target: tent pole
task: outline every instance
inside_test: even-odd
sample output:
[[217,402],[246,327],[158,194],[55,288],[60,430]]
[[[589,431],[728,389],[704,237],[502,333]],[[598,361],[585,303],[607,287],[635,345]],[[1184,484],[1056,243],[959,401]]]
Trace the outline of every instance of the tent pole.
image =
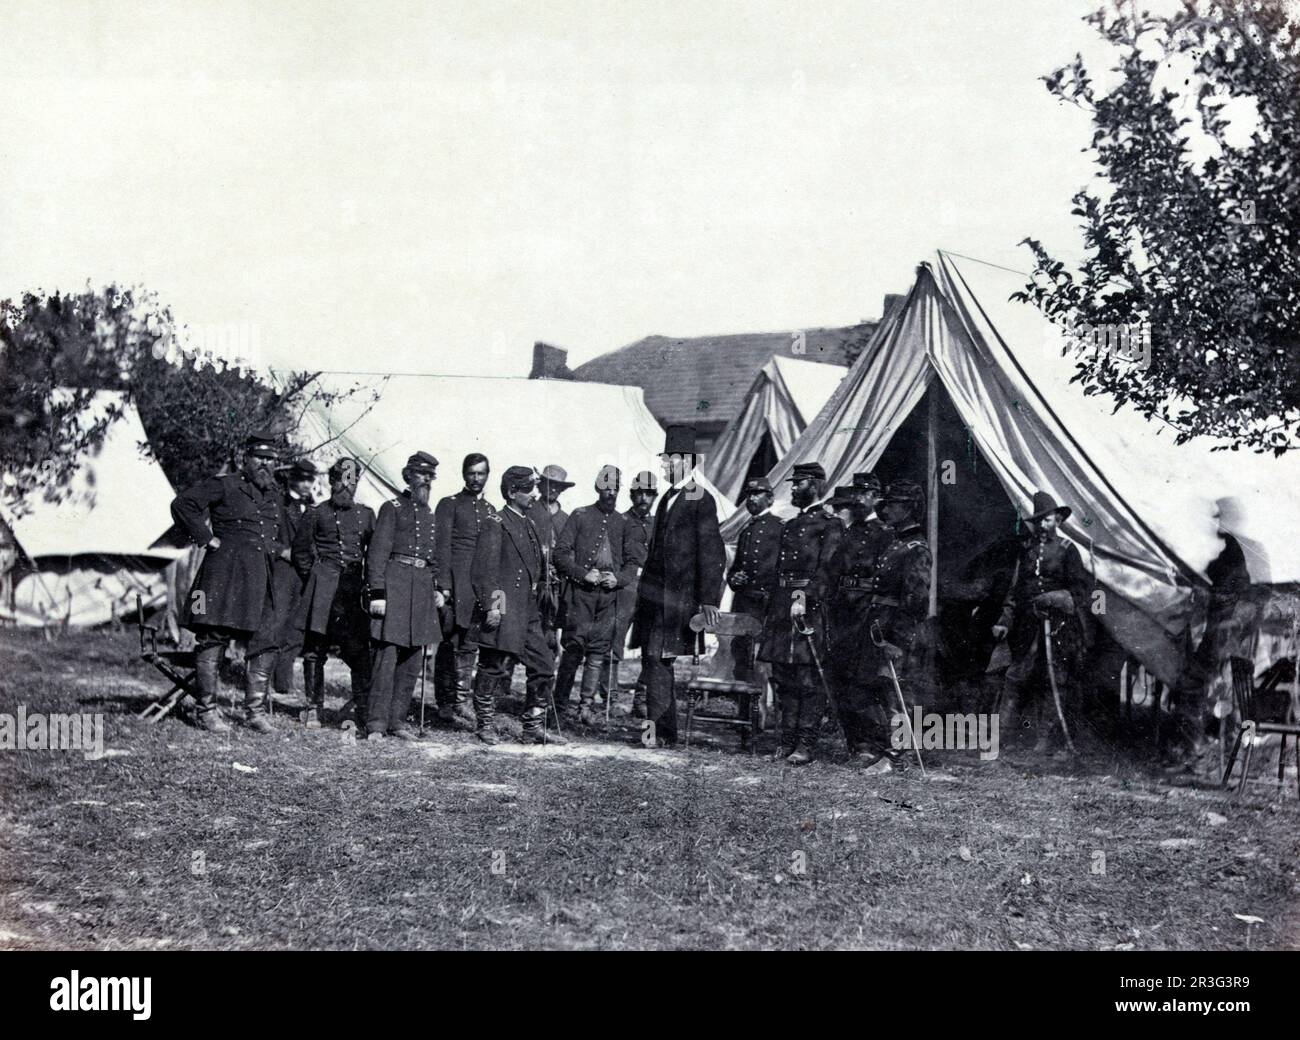
[[927,618],[937,617],[938,523],[938,467],[936,437],[936,392],[939,381],[933,380],[928,391],[927,438],[927,540],[929,544],[931,557],[929,597]]

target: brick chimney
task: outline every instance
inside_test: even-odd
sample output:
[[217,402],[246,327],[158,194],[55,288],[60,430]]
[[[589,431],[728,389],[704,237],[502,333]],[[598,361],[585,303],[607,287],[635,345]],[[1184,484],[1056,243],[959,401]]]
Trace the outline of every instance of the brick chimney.
[[537,340],[534,344],[532,367],[529,375],[529,379],[572,379],[572,374],[567,365],[567,350]]

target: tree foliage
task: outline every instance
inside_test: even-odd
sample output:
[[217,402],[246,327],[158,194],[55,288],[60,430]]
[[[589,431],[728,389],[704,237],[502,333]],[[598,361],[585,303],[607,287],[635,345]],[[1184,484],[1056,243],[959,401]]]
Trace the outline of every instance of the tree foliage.
[[140,452],[156,459],[173,486],[180,489],[218,472],[235,460],[250,432],[272,431],[290,455],[315,449],[319,445],[302,445],[296,431],[305,409],[314,398],[328,403],[350,394],[322,391],[317,373],[295,372],[271,382],[255,370],[230,367],[226,361],[195,349],[153,292],[113,286],[72,294],[27,293],[19,302],[0,302],[0,466],[4,474],[4,505],[20,513],[35,492],[56,500],[79,465],[97,448],[123,409],[91,407],[98,390],[121,390],[124,400],[136,406],[148,438]]
[[1073,213],[1083,219],[1084,261],[1076,274],[1036,239],[1024,240],[1035,256],[1034,280],[1016,297],[1033,303],[1057,324],[1070,328],[1145,328],[1150,336],[1149,364],[1134,363],[1104,351],[1080,351],[1075,378],[1087,394],[1102,393],[1176,427],[1179,443],[1199,434],[1221,439],[1218,446],[1280,453],[1300,446],[1300,31],[1279,0],[1183,0],[1182,9],[1167,17],[1138,12],[1128,4],[1087,18],[1116,53],[1117,87],[1102,95],[1080,56],[1044,78],[1049,92],[1090,112],[1095,129],[1089,148],[1100,169],[1100,184],[1075,194]]

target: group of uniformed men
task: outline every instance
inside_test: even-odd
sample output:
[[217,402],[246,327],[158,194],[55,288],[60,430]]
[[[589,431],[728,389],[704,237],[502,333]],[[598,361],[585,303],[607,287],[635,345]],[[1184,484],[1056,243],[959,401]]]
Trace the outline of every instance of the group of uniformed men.
[[[275,440],[266,434],[249,437],[239,471],[201,482],[175,498],[172,513],[194,543],[207,548],[182,619],[197,638],[198,726],[228,731],[217,709],[218,675],[229,642],[246,647],[245,722],[266,733],[269,685],[286,692],[294,658],[302,655],[307,727],[320,727],[324,712],[324,665],[332,650],[350,667],[352,696],[343,713],[372,740],[416,738],[407,721],[416,684],[433,645],[436,718],[441,725],[473,727],[483,743],[498,743],[493,715],[519,663],[526,671],[523,740],[563,744],[560,721],[592,725],[597,698],[609,705],[625,643],[641,649],[641,671],[631,713],[648,721],[639,741],[665,747],[676,743],[675,658],[702,649],[702,629],[717,626],[723,581],[734,591],[733,611],[759,619],[761,635],[734,639],[735,678],[754,681],[765,663],[781,707],[780,756],[794,766],[812,762],[831,693],[851,756],[885,772],[901,760],[886,721],[900,708],[899,680],[919,673],[917,635],[930,609],[930,551],[921,529],[925,492],[910,480],[888,484],[861,472],[824,503],[826,475],[818,462],[796,464],[789,479],[797,515],[783,522],[771,512],[774,488],[763,478],[747,481],[742,497],[749,515],[728,570],[713,497],[693,478],[700,459],[691,427],[670,427],[661,461],[664,490],[651,472],[636,475],[627,512],[615,510],[623,475],[611,465],[597,473],[595,502],[566,515],[558,500],[573,484],[559,466],[509,466],[499,481],[502,509],[485,501],[491,463],[479,453],[462,460],[463,489],[430,507],[429,495],[439,461],[426,451],[414,452],[401,473],[407,488],[375,512],[354,501],[362,464],[342,457],[328,471],[330,496],[319,504],[309,501],[316,470],[310,462],[294,462],[281,489]],[[997,635],[1011,633],[1017,683],[1041,677],[1037,619],[1045,593],[1065,594],[1064,620],[1082,589],[1078,551],[1053,533],[1069,510],[1036,495],[1033,522],[1039,536],[1018,565]],[[1074,657],[1067,620],[1060,623],[1066,668]],[[570,703],[579,668],[578,705]]]

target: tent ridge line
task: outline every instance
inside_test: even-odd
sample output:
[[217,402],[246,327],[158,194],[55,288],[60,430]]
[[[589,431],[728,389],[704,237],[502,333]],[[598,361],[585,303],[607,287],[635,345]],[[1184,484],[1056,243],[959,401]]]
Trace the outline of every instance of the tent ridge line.
[[[1175,561],[1195,585],[1205,586],[1206,581],[1154,531],[1118,491],[1070,432],[1006,343],[989,317],[959,270],[953,265],[949,268],[965,289],[989,327],[997,338],[999,345],[1062,434],[1085,461],[1101,482],[1130,515],[1130,519],[1140,527],[1171,560]],[[939,255],[947,257],[947,253],[941,250]]]

